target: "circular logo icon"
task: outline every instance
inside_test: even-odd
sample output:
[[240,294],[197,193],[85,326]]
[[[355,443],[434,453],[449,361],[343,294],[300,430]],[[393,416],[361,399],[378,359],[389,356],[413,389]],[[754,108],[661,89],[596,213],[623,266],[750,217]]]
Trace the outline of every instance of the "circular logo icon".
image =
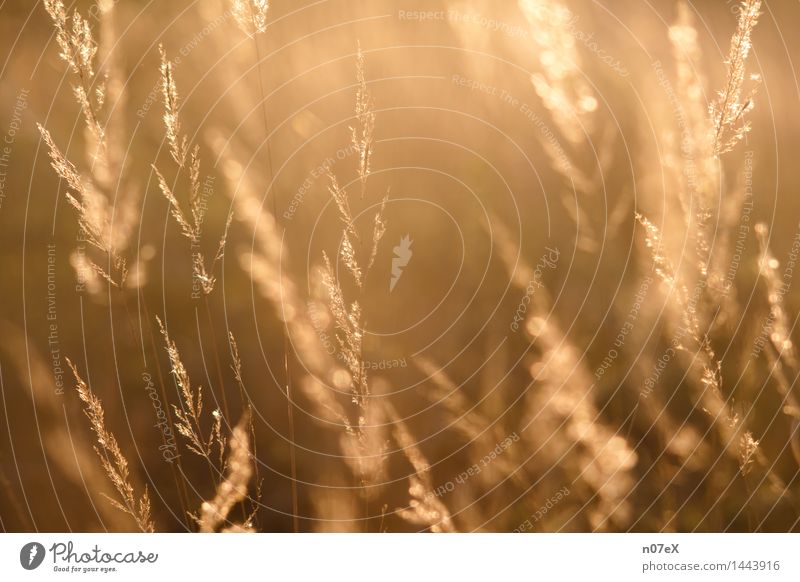
[[37,542],[30,542],[23,546],[20,552],[20,562],[23,568],[27,570],[33,570],[40,566],[45,557],[45,549],[43,545]]

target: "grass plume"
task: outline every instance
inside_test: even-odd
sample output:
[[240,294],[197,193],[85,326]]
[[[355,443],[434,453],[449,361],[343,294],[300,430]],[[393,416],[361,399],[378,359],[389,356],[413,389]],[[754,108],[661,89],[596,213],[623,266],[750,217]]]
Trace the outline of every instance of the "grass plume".
[[151,515],[151,504],[146,486],[141,496],[137,498],[134,488],[132,484],[127,461],[113,433],[107,429],[105,421],[105,413],[100,400],[82,378],[71,361],[67,360],[77,383],[76,388],[79,396],[85,405],[84,411],[95,434],[97,443],[95,450],[103,468],[118,494],[118,499],[108,498],[109,502],[118,509],[128,514],[135,522],[138,529],[143,532],[154,532],[155,528]]

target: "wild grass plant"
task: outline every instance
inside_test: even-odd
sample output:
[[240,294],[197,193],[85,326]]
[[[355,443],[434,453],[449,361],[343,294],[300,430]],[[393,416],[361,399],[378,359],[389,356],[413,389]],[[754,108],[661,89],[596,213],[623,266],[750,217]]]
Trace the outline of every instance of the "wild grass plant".
[[[404,78],[376,44],[368,29],[341,56],[304,62],[284,33],[297,12],[277,2],[232,0],[202,10],[222,10],[231,34],[209,49],[240,60],[242,90],[218,86],[217,102],[231,98],[226,121],[216,104],[203,113],[205,74],[192,86],[194,52],[178,50],[168,27],[142,60],[160,95],[159,125],[129,122],[131,39],[118,36],[131,13],[110,0],[100,0],[91,18],[58,0],[42,0],[82,123],[77,147],[43,121],[38,132],[73,215],[60,214],[90,247],[69,249],[75,278],[88,281],[85,309],[105,308],[114,341],[136,355],[115,364],[120,392],[109,389],[112,370],[94,353],[69,353],[77,393],[64,396],[82,405],[89,427],[72,425],[77,471],[91,463],[80,434],[91,430],[97,466],[86,477],[121,519],[97,509],[97,521],[117,530],[227,532],[290,531],[796,531],[799,527],[800,408],[791,285],[796,253],[782,270],[767,223],[742,229],[753,187],[748,182],[764,82],[755,58],[762,0],[741,0],[725,25],[730,42],[723,59],[714,58],[692,3],[675,1],[650,62],[622,77],[606,66],[601,82],[591,75],[599,51],[582,36],[581,2],[522,0],[508,13],[531,32],[511,39],[524,60],[524,94],[483,83],[487,120],[532,103],[530,124],[491,122],[442,104],[444,90],[401,106],[383,86]],[[536,170],[524,180],[499,179],[510,190],[546,180],[548,246],[540,245],[539,216],[525,213],[514,223],[502,196],[451,159],[481,147],[471,123],[534,145]],[[614,81],[657,96],[665,111],[646,120],[659,157],[629,144],[631,131],[613,107]],[[138,390],[140,370],[146,370],[180,452],[172,459],[155,458],[150,406]],[[301,94],[284,97],[324,65],[348,70],[341,83],[318,87],[322,104],[340,99],[350,113],[326,125],[324,108]],[[463,15],[487,4],[445,2],[449,26],[471,26],[465,36],[513,29]],[[583,266],[616,251],[625,262],[624,277],[610,283]],[[457,236],[421,212],[402,209],[425,198],[457,224]],[[464,118],[453,139],[427,137],[453,111]],[[475,155],[487,177],[496,175],[507,150]],[[460,252],[459,282],[442,291],[437,281]],[[584,309],[596,282],[611,299],[593,314]],[[143,241],[157,225],[164,253],[159,262]],[[292,76],[281,82],[271,64],[287,50]],[[57,402],[34,396],[49,423],[56,423]],[[458,58],[479,69],[486,52],[465,50]],[[315,168],[301,197],[295,167]],[[468,184],[463,198],[448,198],[437,190]],[[160,205],[160,224],[143,210],[142,201]],[[428,147],[450,148],[439,169]],[[15,513],[26,514],[13,487],[6,484]],[[9,326],[10,347],[24,343],[24,333]],[[544,251],[558,255],[545,269],[534,267]],[[419,79],[442,81],[421,61]],[[128,146],[147,134],[147,154]],[[416,115],[406,136],[398,115]],[[384,362],[402,358],[412,365],[394,370]],[[155,279],[177,291],[151,293]],[[623,253],[616,232],[632,235]],[[25,358],[45,367],[36,351]],[[282,212],[291,201],[301,212]]]

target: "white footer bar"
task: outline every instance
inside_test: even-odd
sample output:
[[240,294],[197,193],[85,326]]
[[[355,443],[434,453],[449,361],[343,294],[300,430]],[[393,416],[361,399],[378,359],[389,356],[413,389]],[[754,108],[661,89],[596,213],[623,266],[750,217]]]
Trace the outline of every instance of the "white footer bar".
[[462,581],[499,579],[522,580],[678,580],[763,581],[800,580],[800,534],[468,534],[446,535],[418,534],[79,534],[1,534],[0,539],[0,580],[84,579],[117,581],[168,580],[171,575],[188,581],[188,576],[201,575],[201,581],[256,574],[263,580],[291,579],[351,582],[356,576],[385,581],[450,580]]

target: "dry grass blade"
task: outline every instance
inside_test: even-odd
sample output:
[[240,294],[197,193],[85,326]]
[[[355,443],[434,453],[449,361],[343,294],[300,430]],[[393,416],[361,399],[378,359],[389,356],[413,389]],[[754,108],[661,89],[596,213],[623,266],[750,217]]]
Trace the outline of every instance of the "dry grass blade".
[[350,273],[359,289],[363,288],[366,276],[373,266],[379,243],[386,231],[386,222],[383,216],[388,196],[384,197],[378,210],[373,219],[373,230],[371,240],[370,253],[366,269],[362,269],[353,241],[355,241],[361,245],[361,238],[355,226],[355,222],[353,218],[347,193],[339,187],[337,177],[332,173],[328,172],[329,184],[328,189],[337,207],[341,221],[344,226],[342,233],[342,240],[339,251],[339,257]]
[[[379,243],[385,232],[385,221],[383,216],[386,200],[385,197],[374,219],[366,271],[362,266],[359,256],[364,254],[363,241],[356,228],[347,192],[341,189],[334,173],[328,170],[329,185],[328,189],[337,207],[340,219],[344,226],[338,256],[352,276],[358,290],[358,298],[352,301],[346,298],[327,253],[323,252],[322,284],[327,293],[337,329],[336,336],[341,358],[350,372],[352,399],[357,408],[358,422],[353,435],[360,440],[365,437],[360,432],[366,414],[366,399],[370,392],[364,360],[363,331],[365,323],[362,308],[365,297],[365,281],[375,260]],[[364,55],[359,43],[357,57],[357,77],[358,87],[356,103],[356,116],[358,128],[350,127],[352,144],[359,153],[359,166],[358,173],[361,186],[361,198],[365,197],[367,182],[371,169],[371,160],[375,118],[372,99],[367,89]],[[359,251],[354,247],[353,240],[359,244]]]
[[44,5],[54,24],[56,31],[56,40],[61,50],[60,57],[69,64],[73,72],[79,79],[79,84],[73,87],[74,94],[83,111],[87,127],[102,149],[105,147],[105,131],[99,119],[98,110],[102,105],[105,97],[103,85],[92,87],[96,74],[93,63],[98,48],[88,21],[76,11],[72,13],[72,26],[69,27],[67,14],[62,0],[44,0]]
[[447,508],[437,497],[434,493],[430,475],[430,465],[416,445],[415,441],[404,421],[400,418],[391,406],[387,404],[387,412],[393,423],[393,433],[397,443],[412,466],[416,474],[409,476],[409,493],[411,497],[409,507],[399,511],[399,516],[411,523],[427,526],[434,533],[453,533],[457,531]]
[[128,514],[134,519],[138,528],[143,532],[154,532],[155,528],[151,516],[151,506],[146,486],[141,497],[137,499],[130,478],[127,460],[123,454],[114,435],[106,428],[102,403],[82,379],[73,363],[68,358],[67,362],[76,378],[78,395],[86,405],[85,414],[89,418],[92,429],[96,435],[97,443],[95,450],[109,479],[119,494],[119,499],[108,498],[114,506]]
[[744,119],[753,106],[753,101],[760,79],[759,75],[752,75],[751,80],[757,85],[747,93],[743,95],[747,61],[752,45],[751,38],[752,32],[758,21],[762,4],[761,0],[743,0],[740,5],[738,27],[732,38],[728,56],[726,60],[727,68],[727,79],[724,89],[719,92],[716,100],[708,108],[714,126],[713,143],[714,152],[718,155],[731,151],[745,136],[750,130],[750,123]]
[[359,41],[357,51],[357,78],[358,86],[355,111],[358,127],[351,127],[351,140],[359,155],[359,165],[358,172],[362,187],[362,199],[364,196],[366,183],[371,172],[371,163],[375,123],[375,115],[371,96],[367,88],[365,58]]
[[520,7],[536,34],[531,36],[538,49],[537,53],[540,65],[540,72],[531,77],[536,91],[564,136],[572,143],[578,143],[583,139],[592,115],[596,110],[598,103],[593,91],[584,78],[581,68],[581,61],[569,26],[574,16],[567,6],[558,0],[519,0]]
[[378,252],[379,244],[386,232],[387,222],[384,216],[386,203],[389,197],[388,191],[386,195],[382,200],[381,205],[373,220],[373,230],[370,255],[366,270],[368,272],[372,269]]
[[267,16],[269,8],[269,0],[232,0],[232,10],[234,18],[243,32],[249,36],[253,36],[265,32],[267,27]]
[[[203,407],[203,399],[202,386],[198,386],[195,393],[190,381],[188,373],[181,359],[179,352],[175,343],[170,337],[160,318],[156,317],[157,321],[165,342],[171,366],[171,371],[181,392],[182,400],[182,407],[172,405],[178,421],[175,425],[179,433],[188,440],[187,448],[196,454],[211,462],[212,446],[215,439],[215,432],[213,428],[208,440],[204,438],[200,423]],[[219,421],[219,414],[216,410],[215,418]],[[218,440],[221,448],[223,444]]]
[[82,177],[74,165],[67,159],[56,145],[49,132],[43,126],[37,125],[40,133],[48,148],[52,166],[60,178],[64,179],[73,194],[67,193],[67,200],[77,212],[79,225],[87,242],[107,255],[109,260],[109,268],[105,269],[89,259],[91,268],[115,287],[124,287],[127,275],[127,265],[125,259],[118,254],[112,241],[112,230],[109,218],[106,199],[98,193],[90,180]]
[[111,240],[111,225],[108,216],[106,200],[95,189],[91,181],[82,177],[76,168],[61,152],[48,131],[39,124],[39,130],[49,151],[51,165],[60,178],[64,180],[75,195],[67,193],[67,201],[78,212],[78,223],[87,242],[107,255],[109,260],[109,268],[105,269],[89,259],[89,265],[97,274],[116,287],[123,287],[128,274],[127,265],[124,258],[118,254]]
[[193,225],[188,220],[172,190],[166,180],[155,165],[151,166],[156,174],[161,192],[170,204],[170,211],[181,229],[182,234],[193,243],[197,243],[198,235]]
[[[213,273],[217,263],[223,258],[232,214],[229,214],[214,257],[208,267],[203,253],[200,249],[201,235],[207,207],[200,195],[200,147],[195,144],[189,152],[189,144],[187,136],[180,134],[180,123],[178,113],[178,94],[171,62],[167,58],[163,47],[159,46],[161,57],[161,82],[165,108],[164,119],[166,137],[170,147],[171,156],[177,165],[179,174],[183,171],[187,172],[188,188],[189,216],[184,212],[176,196],[161,172],[153,165],[153,169],[157,176],[160,190],[169,203],[171,213],[180,227],[182,235],[191,242],[192,250],[193,276],[206,296],[211,294],[215,287],[216,279]],[[187,165],[186,160],[188,155],[189,160]]]
[[677,283],[675,270],[664,249],[664,242],[660,230],[649,219],[638,213],[635,214],[636,220],[645,228],[645,242],[647,247],[650,251],[655,267],[656,274],[672,289]]
[[376,399],[367,399],[362,407],[357,430],[348,427],[340,440],[342,450],[346,461],[354,475],[358,478],[363,489],[361,494],[367,499],[373,499],[379,494],[387,466],[387,454],[388,442],[386,436],[386,421],[384,409]]
[[349,236],[347,230],[344,230],[342,238],[342,242],[340,248],[340,258],[352,275],[356,283],[359,288],[363,286],[363,274],[356,257],[356,253]]
[[662,236],[658,228],[649,220],[638,214],[636,218],[645,229],[645,239],[652,258],[657,276],[668,286],[671,307],[675,314],[675,320],[681,323],[674,328],[673,345],[676,350],[688,352],[691,348],[696,369],[691,371],[693,376],[700,386],[700,403],[704,411],[711,417],[723,438],[723,442],[728,452],[737,458],[739,454],[737,433],[741,428],[738,417],[731,411],[722,392],[721,363],[715,353],[701,322],[700,299],[698,295],[702,287],[698,287],[692,292],[680,281],[671,263],[664,253]]
[[328,190],[337,206],[340,216],[341,221],[343,222],[346,233],[351,234],[358,240],[358,234],[356,230],[354,220],[350,208],[349,200],[345,191],[340,188],[337,178],[332,172],[328,172],[329,185]]
[[[229,442],[230,452],[226,462],[227,473],[225,479],[218,485],[215,497],[211,500],[203,502],[198,519],[201,532],[209,533],[218,531],[222,526],[228,522],[228,516],[235,505],[245,500],[247,496],[247,488],[253,472],[250,437],[248,430],[249,422],[249,410],[243,416],[237,425],[233,429]],[[245,523],[237,524],[231,524],[221,530],[225,532],[250,532],[255,531],[248,519]]]
[[161,76],[161,86],[165,108],[163,119],[166,130],[166,135],[172,158],[180,167],[184,166],[187,150],[187,136],[181,136],[181,128],[179,118],[179,98],[173,70],[173,64],[168,59],[163,46],[159,44],[159,49],[161,60],[160,70]]
[[363,332],[360,325],[362,315],[360,306],[357,301],[348,306],[327,255],[323,251],[324,267],[322,274],[324,286],[328,294],[330,309],[337,327],[336,337],[342,359],[348,367],[352,380],[353,401],[360,407],[364,405],[364,400],[368,394],[368,388],[365,367],[362,358]]

